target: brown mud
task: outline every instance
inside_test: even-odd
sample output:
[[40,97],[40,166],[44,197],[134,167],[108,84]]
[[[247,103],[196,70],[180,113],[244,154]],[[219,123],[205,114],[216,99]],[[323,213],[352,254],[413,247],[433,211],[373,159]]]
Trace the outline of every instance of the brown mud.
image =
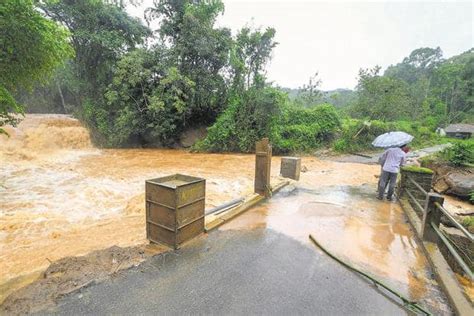
[[137,265],[153,255],[167,250],[166,248],[152,245],[142,245],[140,246],[123,248],[115,246],[102,250],[93,252],[85,256],[63,258],[50,264],[50,266],[42,273],[41,273],[31,285],[24,287],[10,295],[3,303],[0,307],[1,314],[18,315],[34,313],[55,305],[56,300],[61,297],[84,287],[103,281],[121,270],[127,269]]

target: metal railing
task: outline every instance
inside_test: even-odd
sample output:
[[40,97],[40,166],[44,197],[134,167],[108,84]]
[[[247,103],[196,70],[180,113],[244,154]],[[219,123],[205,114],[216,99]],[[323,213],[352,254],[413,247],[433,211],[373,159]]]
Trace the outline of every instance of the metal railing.
[[415,188],[413,189],[418,189],[423,197],[422,199],[417,199],[414,192],[405,187],[405,191],[409,197],[411,202],[412,202],[412,206],[414,205],[415,212],[418,216],[421,220],[422,219],[424,211],[424,207],[420,204],[420,201],[425,201],[426,197],[428,193],[424,188],[411,177],[407,175],[406,178],[409,181],[413,184]]
[[[406,178],[422,193],[425,198],[425,206],[423,207],[415,196],[414,193],[402,185],[401,189],[408,195],[409,201],[413,203],[417,215],[422,214],[422,225],[420,233],[423,240],[439,243],[441,242],[446,248],[456,262],[470,279],[474,279],[473,273],[469,266],[464,260],[460,254],[461,250],[443,231],[440,227],[440,221],[441,215],[444,215],[456,228],[460,230],[467,239],[472,243],[474,238],[472,234],[463,226],[444,208],[443,204],[444,198],[437,194],[428,192],[413,179],[407,175]],[[463,253],[469,260],[469,256]]]
[[411,200],[419,210],[421,213],[422,215],[424,211],[424,207],[421,206],[421,205],[411,192],[410,190],[406,189],[405,190],[406,194],[407,193]]
[[406,176],[408,180],[414,184],[424,195],[427,195],[428,193],[424,188],[419,185],[416,181],[409,176]]
[[469,267],[458,253],[449,240],[441,230],[437,227],[435,223],[431,222],[430,224],[432,228],[446,247],[456,261],[460,266],[462,269],[471,280],[473,280],[473,273]]
[[474,239],[473,234],[472,234],[463,226],[458,222],[456,220],[439,202],[435,202],[434,204],[450,221],[452,223],[472,242]]

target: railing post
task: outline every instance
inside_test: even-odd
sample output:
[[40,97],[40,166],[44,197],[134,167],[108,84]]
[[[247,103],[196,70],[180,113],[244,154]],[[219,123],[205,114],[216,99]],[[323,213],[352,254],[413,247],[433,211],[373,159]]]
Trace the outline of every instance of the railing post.
[[398,193],[397,195],[399,199],[401,199],[403,195],[405,189],[407,178],[406,180],[406,175],[404,171],[402,170],[401,169],[400,176],[400,180],[398,186]]
[[421,236],[422,240],[437,243],[438,241],[438,236],[433,230],[431,226],[432,221],[438,228],[440,224],[441,215],[441,211],[436,207],[435,203],[437,202],[442,206],[444,202],[444,197],[436,193],[428,193],[425,202],[425,207],[424,211],[421,232]]

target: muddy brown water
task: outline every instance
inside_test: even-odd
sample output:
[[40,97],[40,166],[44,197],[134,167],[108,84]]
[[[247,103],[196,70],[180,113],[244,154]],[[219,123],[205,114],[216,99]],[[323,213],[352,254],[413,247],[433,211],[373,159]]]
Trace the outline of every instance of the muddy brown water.
[[[14,290],[33,281],[50,263],[65,257],[82,255],[115,245],[123,247],[145,244],[144,195],[144,180],[177,173],[206,178],[206,208],[212,208],[225,202],[252,193],[255,156],[234,154],[195,154],[178,150],[112,149],[100,150],[93,147],[87,130],[76,120],[64,115],[28,115],[18,128],[8,128],[11,137],[0,136],[0,302]],[[285,191],[226,225],[221,229],[251,229],[257,227],[265,227],[287,234],[304,243],[308,243],[308,233],[312,234],[330,250],[389,282],[413,299],[421,300],[441,311],[448,310],[445,302],[401,210],[397,204],[376,201],[373,197],[378,166],[324,161],[305,156],[301,164],[308,169],[293,192]],[[272,164],[272,178],[278,177],[280,158],[274,157]]]

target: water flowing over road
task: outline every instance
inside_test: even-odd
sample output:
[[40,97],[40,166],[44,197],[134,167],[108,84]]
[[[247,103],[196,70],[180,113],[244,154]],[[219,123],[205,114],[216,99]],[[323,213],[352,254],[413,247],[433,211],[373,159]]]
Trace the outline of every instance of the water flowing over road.
[[[254,156],[235,154],[204,154],[175,150],[149,149],[97,149],[92,146],[87,130],[76,120],[64,115],[28,115],[18,128],[9,128],[10,137],[0,136],[0,301],[17,288],[32,281],[50,262],[69,256],[82,255],[114,245],[131,246],[145,243],[144,180],[174,173],[181,173],[206,178],[206,209],[253,192]],[[374,197],[378,166],[318,160],[314,157],[304,157],[302,164],[307,171],[302,174],[300,182],[220,228],[220,233],[231,231],[246,232],[267,231],[284,235],[304,246],[314,249],[307,239],[310,233],[332,251],[397,288],[405,295],[420,302],[439,314],[450,313],[447,305],[398,204],[378,201]],[[272,159],[272,177],[277,178],[279,169],[279,157]]]

